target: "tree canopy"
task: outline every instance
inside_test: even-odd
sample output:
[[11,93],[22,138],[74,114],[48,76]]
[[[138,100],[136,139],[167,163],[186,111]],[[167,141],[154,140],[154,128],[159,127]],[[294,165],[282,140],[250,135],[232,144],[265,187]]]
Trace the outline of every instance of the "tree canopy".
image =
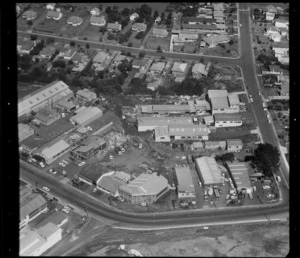
[[262,170],[264,175],[270,177],[272,176],[272,173],[276,173],[280,165],[280,155],[278,149],[274,146],[268,143],[263,143],[265,144],[259,144],[257,148],[254,151],[254,158],[253,162],[258,168]]
[[199,95],[199,96],[203,94],[203,88],[202,83],[199,82],[201,81],[195,78],[186,78],[183,82],[179,84],[173,84],[175,85],[171,86],[171,90],[172,90],[178,95],[191,95],[189,96],[195,95]]

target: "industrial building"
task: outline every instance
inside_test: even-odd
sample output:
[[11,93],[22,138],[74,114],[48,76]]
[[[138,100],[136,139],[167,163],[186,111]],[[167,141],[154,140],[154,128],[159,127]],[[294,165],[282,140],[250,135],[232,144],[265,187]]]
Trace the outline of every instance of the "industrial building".
[[231,113],[227,114],[223,113],[225,114],[214,114],[215,127],[228,127],[241,126],[242,124],[242,119],[240,114],[238,113]]
[[251,185],[250,179],[247,166],[247,163],[243,162],[235,162],[233,163],[227,162],[228,169],[231,176],[232,177],[234,186],[236,187],[238,191],[242,191],[243,190],[247,192],[247,193],[251,193],[253,190],[252,186]]
[[160,175],[160,176],[155,175],[151,174],[142,174],[126,185],[122,185],[119,189],[119,195],[125,200],[132,204],[151,203],[155,202],[171,189],[168,183],[167,179]]
[[56,211],[54,212],[35,226],[35,228],[39,228],[43,226],[44,226],[50,222],[52,223],[58,227],[62,227],[64,224],[68,222],[68,216],[66,216],[63,212],[59,211]]
[[18,130],[19,142],[21,142],[26,139],[33,135],[34,133],[34,131],[29,125],[25,124],[20,124],[22,123],[18,124]]
[[126,185],[127,183],[130,179],[130,175],[124,172],[120,171],[112,171],[102,175],[97,181],[97,189],[101,190],[103,192],[111,195],[115,197],[119,196],[118,190],[122,185]]
[[80,171],[78,175],[78,179],[82,182],[87,183],[85,184],[97,186],[97,182],[99,178],[100,178],[103,173],[103,171],[93,168],[85,167],[84,169]]
[[79,90],[77,91],[76,96],[77,100],[82,103],[85,103],[90,102],[96,99],[97,97],[96,93],[91,91],[90,90],[85,88],[86,89]]
[[33,193],[32,192],[29,188],[25,187],[21,187],[20,190],[20,222],[19,226],[20,228],[24,228],[28,223],[29,222],[37,217],[42,213],[44,213],[48,211],[47,204],[47,202],[42,195]]
[[196,113],[196,109],[194,104],[192,105],[146,105],[136,106],[139,112],[143,114],[187,114]]
[[67,99],[73,97],[74,93],[70,90],[68,85],[67,85],[62,81],[55,81],[34,92],[29,95],[28,95],[18,102],[18,117],[20,118],[23,116],[29,115],[32,111],[36,112],[59,101],[63,99]]
[[242,140],[240,139],[228,139],[227,141],[226,139],[227,145],[227,151],[232,152],[240,152],[242,150],[243,146]]
[[101,117],[103,114],[102,110],[96,107],[90,107],[82,109],[79,113],[70,118],[71,123],[75,124],[76,125],[84,126]]
[[204,156],[204,157],[197,158],[195,161],[196,167],[196,169],[201,180],[204,186],[214,186],[221,185],[222,183],[222,178],[221,171],[216,161],[213,157]]
[[37,119],[39,123],[44,125],[47,126],[53,123],[61,118],[61,115],[54,110],[48,107],[42,110],[41,110],[37,113],[35,118]]
[[195,197],[195,189],[191,173],[190,168],[186,166],[187,167],[175,167],[176,181],[175,179],[178,198],[181,199],[194,199]]
[[225,150],[226,146],[226,141],[206,141],[205,144],[205,149],[215,149],[222,148],[220,149]]
[[138,131],[141,132],[150,130],[154,130],[157,127],[161,126],[178,125],[192,125],[193,123],[193,121],[191,117],[139,117],[137,118],[138,126]]
[[239,112],[239,106],[240,102],[237,94],[228,94],[227,90],[208,90],[208,97],[211,103],[212,109],[212,114],[221,113],[235,113]]
[[22,256],[39,256],[43,254],[43,253],[54,245],[62,239],[62,229],[50,222],[44,226],[37,229],[38,230],[32,229],[26,229],[20,233],[20,239],[19,244],[20,242],[19,255]]
[[106,146],[106,143],[101,137],[94,135],[89,138],[83,141],[79,147],[71,151],[71,155],[74,157],[79,158],[84,160],[88,159],[96,154],[99,150],[103,150]]
[[64,155],[70,150],[72,146],[67,143],[67,142],[63,140],[59,140],[59,141],[48,147],[44,148],[41,152],[41,156],[44,157],[46,163],[49,164],[50,164]]
[[67,112],[69,113],[75,110],[78,105],[75,105],[75,103],[71,101],[65,99],[63,100],[62,100],[56,103],[55,108],[61,112]]

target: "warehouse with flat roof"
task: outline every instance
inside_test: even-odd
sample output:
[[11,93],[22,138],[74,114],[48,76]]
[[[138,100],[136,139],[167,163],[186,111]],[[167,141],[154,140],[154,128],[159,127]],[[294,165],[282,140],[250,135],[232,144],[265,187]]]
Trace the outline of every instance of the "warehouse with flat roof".
[[155,175],[151,174],[142,174],[126,185],[122,185],[119,189],[119,195],[125,200],[132,204],[151,203],[155,202],[171,189],[166,178],[160,175],[160,176]]
[[83,126],[87,125],[93,121],[101,117],[103,114],[102,110],[96,107],[88,107],[86,108],[72,117],[71,116],[70,120],[73,124]]
[[192,198],[191,199],[195,198],[195,189],[191,173],[190,168],[186,166],[187,167],[175,167],[176,181],[175,179],[178,197],[180,199]]
[[251,193],[253,190],[251,184],[248,170],[247,163],[243,162],[238,162],[230,163],[232,162],[227,162],[227,165],[229,169],[229,172],[233,180],[233,183],[239,192],[240,191],[244,190],[248,193]]
[[213,157],[204,156],[204,157],[197,158],[195,161],[196,167],[196,169],[201,180],[203,184],[203,185],[207,186],[214,185],[218,185],[222,184],[222,178],[221,171],[216,161]]

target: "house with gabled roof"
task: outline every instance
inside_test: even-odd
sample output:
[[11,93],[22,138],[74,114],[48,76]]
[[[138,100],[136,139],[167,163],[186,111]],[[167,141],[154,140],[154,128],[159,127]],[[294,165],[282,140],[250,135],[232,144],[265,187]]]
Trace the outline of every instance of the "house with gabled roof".
[[147,29],[147,25],[143,23],[134,23],[132,26],[132,30],[135,31],[139,32],[144,31]]
[[120,24],[117,22],[113,23],[108,23],[107,26],[107,30],[110,31],[121,31],[121,24]]
[[92,16],[90,20],[90,24],[96,26],[104,26],[106,24],[105,17],[103,16]]

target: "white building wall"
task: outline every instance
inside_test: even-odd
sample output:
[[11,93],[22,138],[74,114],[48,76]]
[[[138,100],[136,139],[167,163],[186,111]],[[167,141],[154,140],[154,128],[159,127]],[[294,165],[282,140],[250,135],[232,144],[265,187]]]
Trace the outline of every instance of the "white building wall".
[[218,108],[213,108],[212,110],[212,114],[221,113],[238,113],[239,111],[239,107],[231,107],[229,108],[222,108],[224,109]]
[[37,250],[36,251],[34,256],[39,256],[44,253],[44,252],[50,248],[62,239],[62,230],[60,227],[55,233],[48,238],[44,245],[43,245]]
[[242,121],[238,122],[232,121],[215,121],[215,127],[231,127],[240,126],[242,125]]

